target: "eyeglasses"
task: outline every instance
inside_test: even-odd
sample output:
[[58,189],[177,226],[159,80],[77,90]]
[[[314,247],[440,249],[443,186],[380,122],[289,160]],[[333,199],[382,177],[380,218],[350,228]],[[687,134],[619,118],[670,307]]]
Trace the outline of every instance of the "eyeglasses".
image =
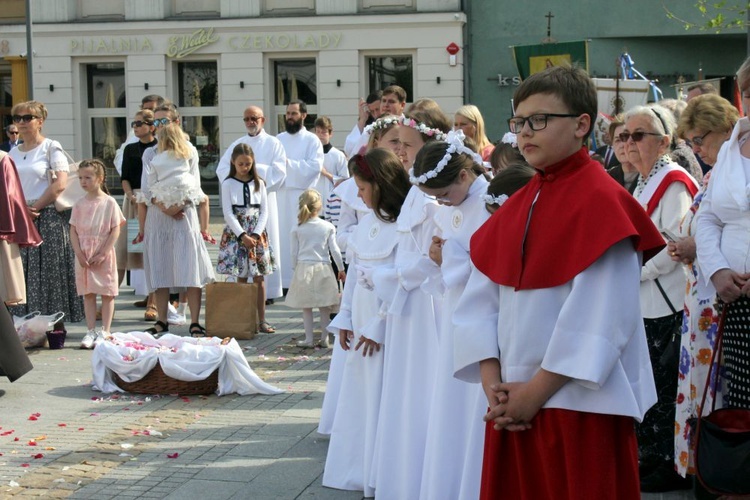
[[539,131],[545,129],[547,126],[548,119],[551,117],[555,117],[576,118],[581,115],[575,114],[537,113],[539,114],[534,114],[527,117],[513,117],[507,120],[511,132],[515,134],[520,133],[527,121],[532,131]]
[[174,121],[170,119],[165,117],[166,118],[158,118],[154,120],[153,124],[157,127],[165,126],[173,122]]
[[28,114],[24,114],[26,115],[14,115],[12,116],[12,120],[14,123],[18,123],[22,122],[27,123],[31,122],[34,118],[39,118],[39,116]]
[[243,120],[245,123],[252,122],[256,123],[265,118],[262,116],[249,116],[247,117],[243,117]]
[[7,134],[12,135],[18,135],[19,133],[19,131],[8,131]]
[[704,135],[695,137],[691,140],[692,139],[685,139],[685,143],[686,143],[688,147],[698,146],[699,147],[703,146],[704,139],[712,132],[711,130],[707,131]]
[[138,120],[136,120],[131,122],[131,128],[141,127],[141,126],[145,125],[149,125],[149,126],[153,125],[153,122],[144,121]]
[[664,137],[663,134],[647,132],[638,131],[632,133],[624,132],[618,135],[620,141],[625,142],[632,138],[633,142],[639,142],[643,140],[646,135]]

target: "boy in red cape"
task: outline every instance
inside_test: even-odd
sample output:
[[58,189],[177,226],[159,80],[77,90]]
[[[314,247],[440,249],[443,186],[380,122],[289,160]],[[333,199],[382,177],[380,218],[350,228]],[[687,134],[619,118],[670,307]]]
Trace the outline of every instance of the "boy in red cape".
[[599,498],[640,499],[634,418],[640,421],[656,397],[639,302],[641,264],[664,246],[664,240],[636,200],[591,159],[583,145],[598,111],[595,85],[582,69],[555,66],[528,78],[515,91],[516,114],[508,121],[524,157],[538,172],[526,186],[509,198],[471,238],[470,251],[474,269],[453,321],[463,334],[456,348],[456,376],[466,380],[480,379],[489,401],[481,489],[481,499]]

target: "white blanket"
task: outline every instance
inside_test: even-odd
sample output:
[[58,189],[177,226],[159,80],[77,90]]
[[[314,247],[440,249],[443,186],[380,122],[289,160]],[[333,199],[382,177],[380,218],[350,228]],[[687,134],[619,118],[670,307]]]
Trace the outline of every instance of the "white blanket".
[[114,333],[111,339],[97,343],[92,356],[93,379],[92,388],[106,393],[125,392],[114,383],[114,372],[125,382],[134,382],[144,377],[159,362],[166,375],[179,380],[188,381],[196,381],[205,379],[215,370],[219,368],[217,396],[235,393],[242,395],[261,393],[261,394],[278,394],[284,391],[265,383],[250,367],[235,338],[224,346],[220,337],[197,338],[185,337],[167,334],[156,340],[146,332],[133,332],[129,333]]

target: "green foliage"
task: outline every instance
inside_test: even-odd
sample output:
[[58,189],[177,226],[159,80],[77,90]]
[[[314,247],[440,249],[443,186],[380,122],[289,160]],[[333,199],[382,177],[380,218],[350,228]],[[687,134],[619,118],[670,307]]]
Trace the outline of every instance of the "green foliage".
[[725,0],[715,2],[711,2],[707,0],[697,0],[694,6],[700,18],[696,20],[689,20],[678,16],[668,7],[662,2],[662,6],[666,13],[666,18],[682,23],[686,30],[714,31],[715,33],[719,33],[725,30],[730,30],[747,29],[750,25],[748,18],[748,9],[750,9],[750,1],[728,2]]

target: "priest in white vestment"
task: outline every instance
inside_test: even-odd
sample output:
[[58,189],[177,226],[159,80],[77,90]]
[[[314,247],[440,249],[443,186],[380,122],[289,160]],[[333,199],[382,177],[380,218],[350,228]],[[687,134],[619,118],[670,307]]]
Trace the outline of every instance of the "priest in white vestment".
[[286,153],[286,178],[278,193],[278,201],[281,247],[277,255],[281,255],[282,286],[287,289],[291,281],[292,275],[290,256],[290,232],[297,225],[298,203],[299,196],[306,189],[315,188],[323,168],[324,156],[322,144],[316,135],[306,130],[304,126],[304,121],[307,115],[307,105],[302,101],[296,100],[289,103],[286,110],[286,132],[280,133],[277,137],[283,146]]
[[252,149],[255,156],[255,165],[259,175],[264,181],[266,185],[268,210],[268,218],[266,226],[270,245],[274,251],[277,264],[280,269],[265,277],[266,299],[273,299],[282,297],[283,293],[280,266],[289,260],[280,243],[280,231],[277,193],[283,183],[286,176],[286,156],[284,148],[279,140],[265,132],[263,128],[265,121],[263,109],[256,106],[249,106],[244,110],[243,118],[248,134],[234,141],[227,149],[223,155],[216,170],[216,174],[221,184],[229,173],[232,150],[240,143],[246,144]]

